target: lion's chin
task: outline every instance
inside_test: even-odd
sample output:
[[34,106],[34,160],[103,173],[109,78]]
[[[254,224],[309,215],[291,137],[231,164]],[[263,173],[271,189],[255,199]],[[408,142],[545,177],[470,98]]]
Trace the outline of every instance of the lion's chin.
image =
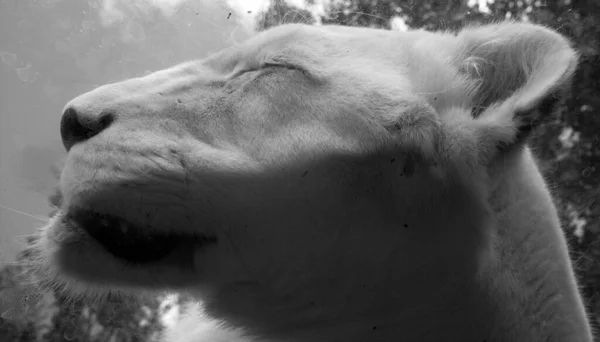
[[44,243],[49,254],[48,259],[56,267],[57,274],[69,278],[69,282],[81,282],[99,289],[104,288],[158,290],[183,288],[194,284],[197,280],[194,262],[194,255],[216,243],[216,238],[202,235],[185,235],[154,231],[150,234],[141,227],[133,225],[126,220],[107,214],[99,213],[85,209],[76,209],[63,213],[59,213],[47,230]]

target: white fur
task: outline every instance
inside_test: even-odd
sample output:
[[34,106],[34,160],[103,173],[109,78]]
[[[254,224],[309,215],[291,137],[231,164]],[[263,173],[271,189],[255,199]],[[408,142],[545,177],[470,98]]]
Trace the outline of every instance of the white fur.
[[[104,86],[73,100],[68,106],[91,119],[109,111],[115,115],[113,123],[99,134],[72,147],[60,181],[65,204],[42,236],[39,265],[49,281],[75,296],[131,295],[142,290],[188,290],[203,304],[189,307],[190,314],[165,336],[166,341],[420,341],[593,341],[554,205],[524,139],[528,122],[538,117],[533,108],[570,79],[578,57],[564,37],[542,26],[508,23],[466,28],[459,33],[396,32],[350,27],[286,25],[269,30],[203,61],[190,62],[144,77]],[[68,211],[80,206],[128,219],[147,233],[200,234],[218,238],[217,244],[178,251],[178,255],[151,265],[135,266],[113,256],[77,226],[68,225]]]

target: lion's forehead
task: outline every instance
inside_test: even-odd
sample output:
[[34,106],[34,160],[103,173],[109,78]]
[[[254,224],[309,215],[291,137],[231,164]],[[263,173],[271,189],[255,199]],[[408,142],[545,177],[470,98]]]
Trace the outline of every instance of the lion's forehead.
[[453,35],[420,31],[403,32],[354,27],[348,27],[332,25],[316,26],[297,24],[280,25],[260,33],[244,42],[221,51],[205,59],[202,63],[227,74],[237,68],[246,68],[250,66],[257,66],[264,61],[282,60],[302,67],[316,74],[321,73],[328,78],[340,73],[356,73],[367,71],[372,74],[388,74],[392,72],[411,76],[411,70],[419,69],[426,64],[429,70],[433,68],[440,72],[448,69],[447,57],[454,51]]
[[243,43],[220,52],[206,59],[204,63],[226,73],[238,69],[245,69],[256,67],[264,62],[282,61],[299,67],[309,72],[317,78],[331,82],[342,82],[345,87],[352,81],[357,93],[376,90],[383,92],[393,92],[413,97],[416,95],[431,103],[438,111],[443,111],[444,107],[469,106],[468,91],[473,85],[459,73],[459,65],[453,58],[460,47],[454,34],[446,33],[435,33],[423,31],[414,31],[404,32],[332,25],[320,26],[311,26],[299,24],[291,24],[276,27],[260,33]]

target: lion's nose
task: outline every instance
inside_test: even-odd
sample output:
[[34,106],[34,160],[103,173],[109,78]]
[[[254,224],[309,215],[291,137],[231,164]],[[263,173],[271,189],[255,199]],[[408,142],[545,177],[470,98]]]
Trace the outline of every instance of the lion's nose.
[[61,121],[60,128],[63,144],[68,152],[73,145],[84,141],[98,134],[108,127],[114,121],[114,114],[110,111],[102,111],[97,113],[71,105],[66,108],[63,114]]

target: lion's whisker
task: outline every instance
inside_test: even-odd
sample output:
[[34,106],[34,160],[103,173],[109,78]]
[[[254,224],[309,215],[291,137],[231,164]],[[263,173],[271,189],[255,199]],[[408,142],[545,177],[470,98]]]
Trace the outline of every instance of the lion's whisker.
[[38,216],[30,214],[27,213],[10,207],[0,204],[0,207],[6,210],[7,210],[21,214],[25,216],[33,218],[46,223],[48,222],[48,220]]

